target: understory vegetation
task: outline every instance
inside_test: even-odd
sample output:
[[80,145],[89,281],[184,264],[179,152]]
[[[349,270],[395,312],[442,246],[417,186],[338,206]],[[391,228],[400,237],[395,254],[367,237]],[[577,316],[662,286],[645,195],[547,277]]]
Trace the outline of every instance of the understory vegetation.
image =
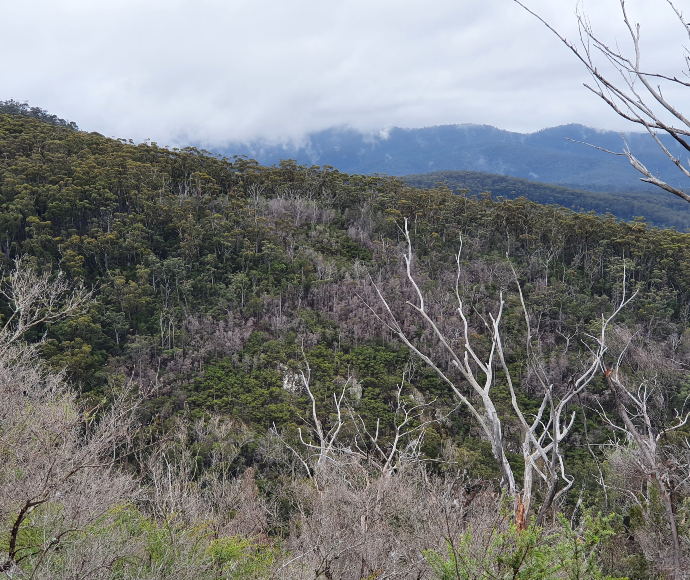
[[171,149],[84,133],[62,120],[8,111],[0,116],[0,259],[4,268],[0,301],[0,569],[11,578],[283,578],[288,579],[679,578],[690,569],[690,479],[687,402],[690,392],[690,234],[527,201],[409,187],[393,177],[345,175],[330,167],[304,167],[288,161],[266,168],[247,158],[225,159],[192,148]]

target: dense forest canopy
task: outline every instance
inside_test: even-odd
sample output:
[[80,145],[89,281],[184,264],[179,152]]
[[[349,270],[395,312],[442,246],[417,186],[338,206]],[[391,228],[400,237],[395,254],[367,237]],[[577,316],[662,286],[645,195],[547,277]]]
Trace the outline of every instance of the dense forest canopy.
[[74,123],[58,117],[39,107],[30,107],[27,102],[19,102],[12,99],[7,101],[0,101],[0,113],[10,115],[19,115],[32,118],[58,126],[67,127],[78,131],[78,126]]
[[610,213],[620,220],[631,221],[642,215],[650,225],[666,228],[672,227],[686,233],[690,227],[690,207],[682,200],[669,196],[660,195],[659,191],[638,190],[634,191],[587,191],[503,175],[472,171],[435,171],[428,173],[400,177],[404,182],[414,187],[425,188],[432,188],[442,184],[454,191],[463,190],[468,195],[480,195],[485,192],[491,192],[493,196],[511,199],[523,197],[543,205],[556,204],[579,212],[593,211],[602,216]]
[[[517,378],[520,403],[536,414],[541,399],[538,378],[528,369],[520,288],[546,374],[555,385],[565,385],[583,366],[603,317],[610,315],[624,291],[639,293],[614,321],[611,354],[620,355],[627,373],[643,381],[656,381],[654,420],[667,425],[689,396],[690,234],[650,226],[642,217],[629,221],[532,202],[523,197],[505,199],[436,187],[413,187],[394,177],[346,175],[331,167],[302,166],[288,160],[267,168],[246,157],[222,158],[194,148],[168,149],[149,142],[138,144],[78,131],[74,125],[9,104],[0,113],[0,256],[8,272],[17,258],[37,271],[63,275],[93,290],[94,301],[77,316],[32,329],[26,339],[40,343],[40,354],[55,371],[64,369],[80,404],[94,409],[129,385],[141,398],[133,431],[146,448],[173,439],[181,423],[186,425],[182,456],[193,449],[195,478],[216,468],[219,434],[208,426],[231,420],[236,451],[222,464],[225,476],[255,478],[262,497],[277,497],[276,484],[303,467],[278,463],[262,438],[270,431],[295,448],[313,410],[325,427],[336,424],[334,401],[343,396],[353,417],[340,436],[356,442],[359,427],[393,441],[400,407],[400,392],[426,409],[409,424],[424,425],[418,457],[433,478],[464,471],[464,478],[498,488],[500,473],[470,411],[459,405],[449,387],[377,318],[386,316],[379,290],[412,341],[450,373],[454,372],[432,332],[405,302],[414,300],[414,290],[405,274],[403,222],[409,222],[415,275],[432,313],[449,337],[460,329],[454,294],[457,275],[473,348],[480,354],[491,348],[486,322],[504,297],[503,338],[509,372]],[[584,508],[619,514],[605,566],[607,573],[641,578],[657,564],[648,559],[651,526],[661,527],[654,498],[632,504],[617,480],[603,488],[597,478],[610,477],[607,441],[614,437],[604,418],[616,414],[616,401],[602,372],[571,407],[575,429],[564,445],[568,474],[575,482],[556,508],[573,516]],[[496,370],[496,405],[503,417],[508,461],[521,474],[520,426],[512,408],[505,373]],[[295,534],[293,505],[283,498],[260,532],[277,543]],[[686,522],[687,496],[679,483],[674,498],[677,519]],[[683,426],[661,440],[680,447],[689,430]],[[630,523],[636,516],[641,539],[626,541]],[[12,302],[4,299],[0,306],[4,322],[12,319]],[[427,559],[435,570],[444,567],[444,553]],[[135,470],[134,455],[123,454],[125,464]],[[309,371],[309,392],[303,386],[306,364]],[[538,487],[536,495],[541,502],[547,489]],[[455,262],[461,242],[460,275]]]

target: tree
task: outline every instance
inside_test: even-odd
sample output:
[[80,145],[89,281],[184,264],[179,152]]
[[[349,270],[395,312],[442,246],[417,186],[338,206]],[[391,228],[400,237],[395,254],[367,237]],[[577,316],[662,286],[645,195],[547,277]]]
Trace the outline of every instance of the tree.
[[[380,290],[376,289],[385,311],[383,317],[370,307],[375,316],[382,322],[413,352],[426,363],[451,390],[461,405],[470,411],[488,441],[502,477],[501,485],[506,493],[515,500],[515,519],[519,528],[525,529],[531,505],[535,477],[540,477],[549,488],[537,518],[538,525],[555,500],[572,486],[574,479],[566,474],[561,445],[570,433],[574,423],[575,411],[568,419],[568,405],[583,392],[599,371],[606,349],[606,331],[616,316],[636,295],[626,296],[625,272],[621,300],[608,317],[602,316],[599,337],[592,337],[594,344],[589,349],[589,358],[566,385],[554,385],[534,344],[538,339],[533,333],[529,314],[515,270],[512,270],[517,286],[526,327],[524,346],[529,366],[541,385],[542,399],[537,412],[530,415],[519,403],[517,389],[518,379],[514,378],[506,356],[500,327],[505,305],[502,291],[497,312],[489,314],[489,320],[480,317],[488,333],[489,344],[484,353],[470,343],[472,333],[460,290],[462,246],[456,257],[457,269],[455,295],[461,326],[455,337],[441,326],[442,315],[432,318],[425,304],[425,297],[413,273],[414,256],[408,223],[406,218],[401,232],[408,248],[403,256],[408,280],[412,287],[416,303],[407,301],[441,347],[442,354],[434,358],[406,333]],[[509,392],[512,409],[517,417],[521,431],[521,447],[524,470],[522,486],[518,485],[507,455],[507,442],[504,435],[505,416],[499,411],[495,391],[502,378],[498,376],[499,369],[503,371]],[[463,385],[449,372],[453,367],[470,387],[471,394],[465,394]],[[450,369],[444,370],[443,357],[450,361]],[[566,485],[558,490],[561,479]]]
[[274,423],[271,431],[273,435],[280,439],[287,449],[291,451],[304,467],[307,474],[314,484],[317,490],[321,489],[322,485],[319,481],[319,476],[323,474],[323,470],[329,462],[335,462],[333,455],[342,454],[342,450],[337,441],[338,435],[344,424],[341,409],[344,395],[350,378],[344,384],[339,397],[333,393],[336,414],[336,418],[330,429],[326,430],[323,423],[319,418],[317,411],[317,402],[310,387],[311,375],[311,369],[303,351],[306,373],[300,369],[300,376],[302,384],[308,395],[311,403],[311,421],[304,421],[308,426],[306,430],[310,441],[305,441],[301,428],[298,429],[300,442],[305,450],[304,454],[300,453],[281,436]]
[[[514,1],[537,18],[567,46],[586,68],[594,82],[584,86],[604,101],[616,114],[634,124],[642,127],[649,133],[672,163],[679,169],[686,178],[690,178],[690,164],[685,164],[661,142],[659,132],[669,135],[686,151],[690,152],[690,120],[668,95],[674,88],[690,88],[690,81],[681,79],[690,73],[690,58],[684,53],[685,68],[678,76],[647,70],[642,66],[641,35],[641,24],[630,20],[624,0],[619,0],[624,24],[632,42],[632,51],[627,53],[617,45],[609,45],[601,37],[597,36],[587,16],[578,9],[576,13],[580,36],[580,46],[569,41],[551,25],[519,0]],[[615,152],[591,145],[610,154],[626,157],[634,168],[643,175],[641,181],[652,184],[689,202],[690,196],[683,189],[671,185],[653,173],[633,154],[624,138],[624,148],[622,152]],[[690,38],[690,26],[672,0],[665,0],[685,32]],[[606,72],[606,65],[611,65],[610,74]]]
[[[111,470],[130,425],[134,408],[125,397],[116,400],[106,409],[101,406],[80,412],[75,395],[64,382],[62,374],[45,370],[39,358],[40,341],[26,344],[26,332],[42,324],[56,322],[80,311],[89,302],[90,293],[67,282],[61,274],[52,279],[47,273],[38,274],[18,260],[7,284],[0,288],[0,294],[9,301],[11,314],[0,330],[0,457],[0,519],[3,523],[2,538],[5,553],[0,570],[10,575],[16,573],[25,561],[31,561],[34,573],[44,565],[48,554],[102,516],[117,502],[126,497],[133,487],[131,478]],[[104,560],[90,560],[88,565],[97,568],[104,565]],[[37,533],[39,520],[48,536]],[[105,553],[102,557],[111,562],[114,555]]]
[[[630,444],[626,447],[617,442],[614,446],[613,462],[619,471],[644,482],[647,490],[647,504],[650,495],[656,492],[663,505],[668,531],[663,546],[655,546],[657,551],[654,557],[662,562],[662,566],[673,570],[673,579],[687,576],[688,562],[682,552],[677,513],[678,496],[687,493],[688,472],[686,458],[677,456],[674,447],[667,442],[671,433],[686,426],[690,417],[690,413],[681,414],[677,408],[673,410],[675,415],[670,421],[667,417],[671,407],[668,397],[668,388],[661,384],[657,376],[635,380],[635,376],[626,376],[622,365],[633,339],[630,339],[615,362],[608,367],[602,359],[601,365],[614,402],[616,413],[620,421],[614,421],[602,408],[599,415],[613,430],[621,433]],[[638,505],[645,500],[645,494],[628,491]]]
[[10,315],[0,330],[0,356],[6,354],[8,350],[18,345],[25,337],[26,333],[40,325],[50,325],[80,312],[91,301],[92,293],[80,285],[76,286],[67,280],[63,271],[52,277],[48,271],[40,274],[25,266],[19,257],[15,262],[15,267],[8,277],[8,283],[0,286],[0,294],[10,305]]
[[74,123],[58,117],[39,107],[29,107],[28,102],[21,102],[12,99],[4,101],[0,101],[0,114],[19,115],[32,118],[58,126],[78,130],[78,126]]
[[[188,424],[176,434],[179,443],[164,441],[157,445],[135,445],[139,398],[130,396],[128,386],[94,406],[84,407],[62,373],[48,370],[39,358],[40,341],[29,344],[24,333],[42,322],[56,322],[77,312],[88,303],[89,293],[65,283],[64,278],[38,274],[19,261],[2,291],[14,313],[0,331],[0,525],[0,575],[41,580],[101,578],[135,579],[249,578],[273,559],[270,552],[263,553],[258,542],[266,524],[251,468],[234,480],[217,473],[233,452],[234,436],[227,424],[215,419],[193,425],[197,437],[222,439],[222,445],[216,445],[209,470],[202,477],[197,473],[198,465],[187,440]],[[133,477],[131,459],[140,458],[140,477]]]

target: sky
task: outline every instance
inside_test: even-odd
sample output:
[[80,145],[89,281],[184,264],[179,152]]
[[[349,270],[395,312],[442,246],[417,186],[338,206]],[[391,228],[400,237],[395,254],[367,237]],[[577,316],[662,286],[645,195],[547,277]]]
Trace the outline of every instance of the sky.
[[[84,130],[140,141],[147,139],[171,146],[195,143],[210,147],[241,141],[299,141],[307,133],[333,127],[349,127],[366,132],[379,132],[388,128],[470,123],[491,125],[523,133],[572,122],[602,129],[627,130],[631,128],[581,85],[590,78],[566,47],[536,19],[511,0],[21,0],[0,0],[0,99],[26,101],[76,123]],[[627,0],[631,16],[641,23],[644,63],[663,72],[681,74],[685,35],[665,0]],[[600,37],[625,49],[630,44],[622,25],[619,0],[586,0],[581,5]],[[576,0],[523,0],[569,39],[577,39]],[[681,4],[690,15],[690,0],[680,0]],[[682,105],[684,94],[671,95]]]

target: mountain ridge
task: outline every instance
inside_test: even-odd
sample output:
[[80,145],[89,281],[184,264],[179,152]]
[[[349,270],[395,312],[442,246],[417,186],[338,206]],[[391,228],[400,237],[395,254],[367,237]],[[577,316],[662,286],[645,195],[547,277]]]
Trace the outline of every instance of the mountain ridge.
[[[675,169],[655,142],[645,133],[619,133],[573,124],[545,128],[532,133],[511,132],[488,125],[470,124],[457,124],[418,128],[404,128],[394,127],[376,132],[364,133],[348,127],[337,127],[311,133],[301,142],[270,143],[262,140],[246,143],[231,143],[215,151],[226,155],[245,154],[265,165],[277,164],[281,159],[293,159],[302,164],[328,165],[351,174],[384,174],[400,176],[444,170],[458,171],[463,170],[493,173],[585,190],[602,191],[651,191],[654,187],[640,182],[639,175],[624,157],[610,155],[580,142],[584,142],[613,151],[621,151],[626,143],[647,167],[675,184],[677,180]],[[673,151],[679,147],[671,138],[661,138],[665,145]]]

